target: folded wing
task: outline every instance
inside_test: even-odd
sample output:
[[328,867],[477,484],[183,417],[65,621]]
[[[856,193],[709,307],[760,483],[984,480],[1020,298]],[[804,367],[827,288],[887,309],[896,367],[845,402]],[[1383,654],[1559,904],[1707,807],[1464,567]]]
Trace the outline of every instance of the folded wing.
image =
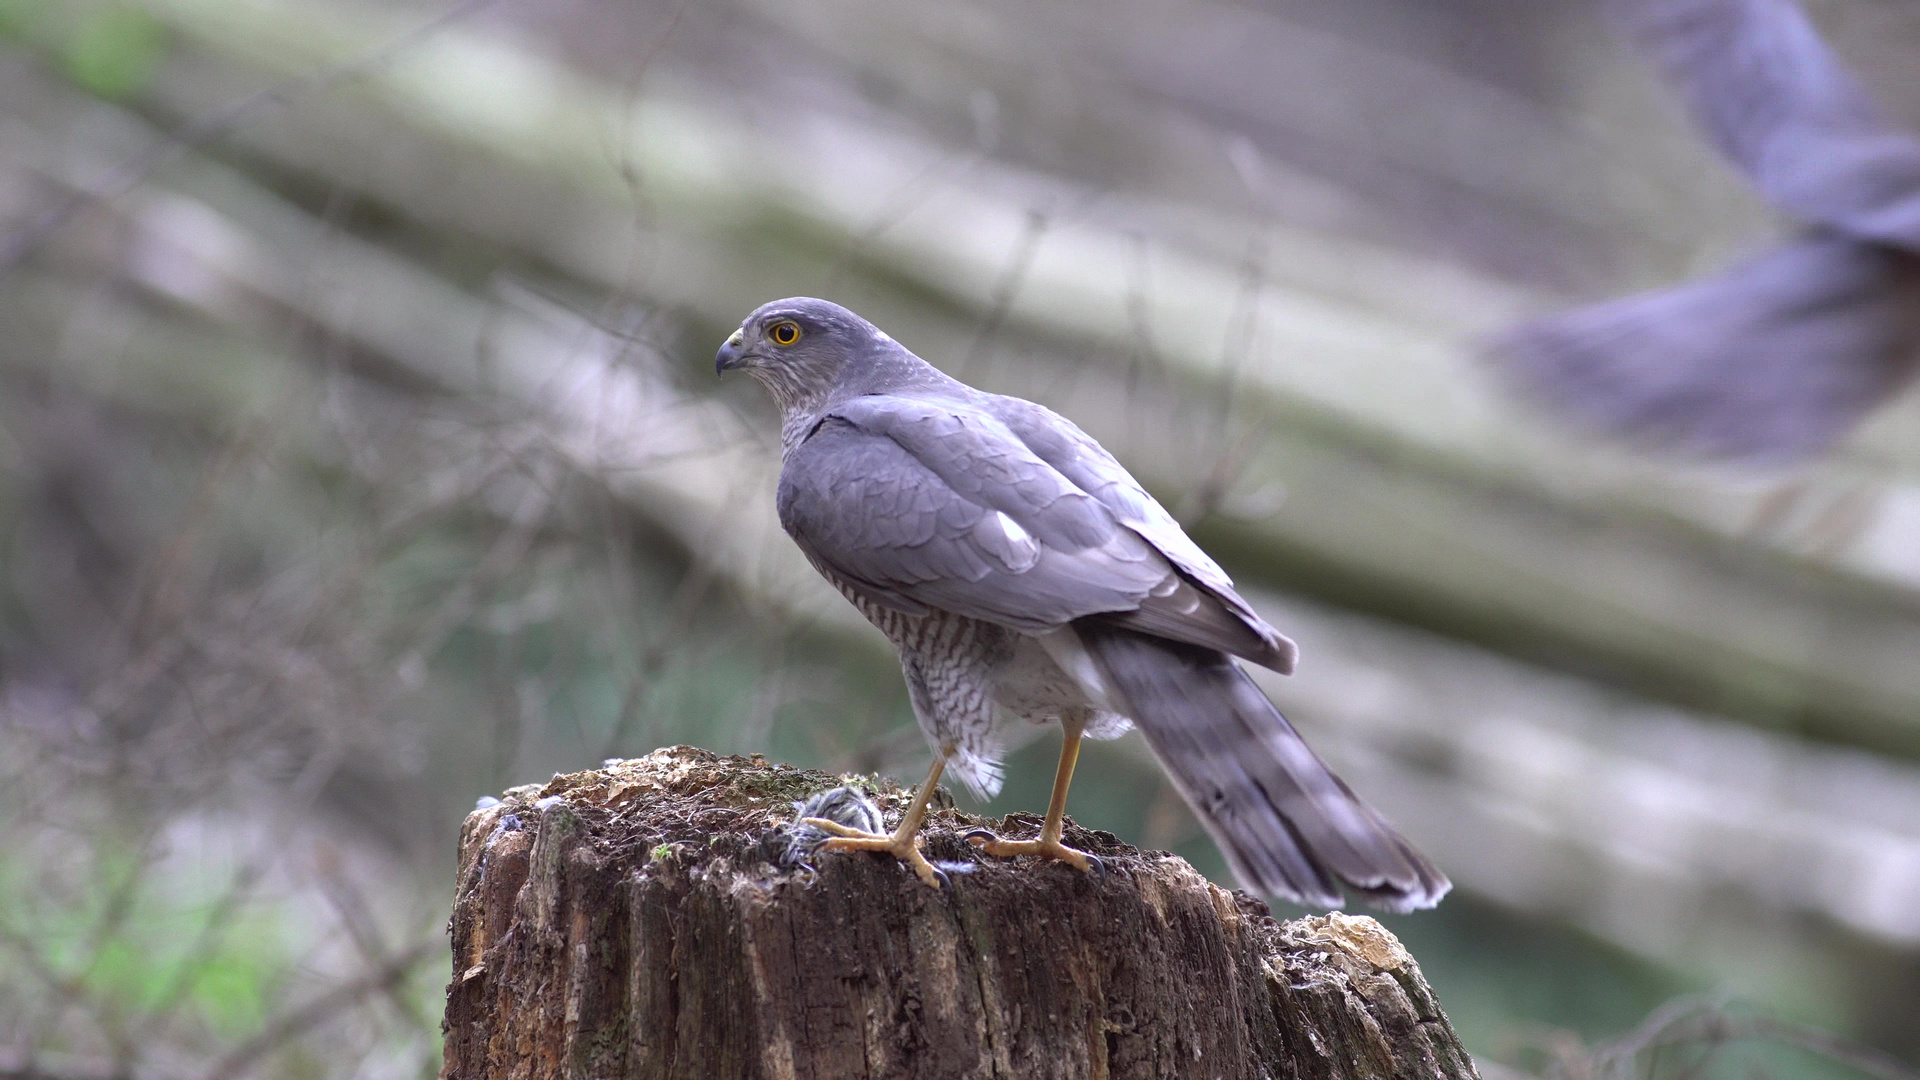
[[1240,601],[1223,574],[1103,450],[1072,426],[1063,439],[1086,441],[1076,457],[1062,457],[1055,441],[1040,440],[1068,469],[1057,468],[999,417],[971,402],[873,395],[834,408],[788,458],[782,474],[778,503],[782,524],[810,557],[877,601],[914,614],[933,607],[1039,634],[1090,614],[1113,613],[1139,630],[1290,668],[1293,648]]

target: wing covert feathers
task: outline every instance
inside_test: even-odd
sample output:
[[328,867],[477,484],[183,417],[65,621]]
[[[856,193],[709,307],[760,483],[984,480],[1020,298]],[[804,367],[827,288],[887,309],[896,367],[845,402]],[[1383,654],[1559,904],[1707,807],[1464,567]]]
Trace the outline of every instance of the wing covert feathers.
[[1020,399],[980,396],[981,401],[868,395],[835,406],[785,460],[777,502],[782,523],[811,559],[875,601],[911,614],[936,608],[1039,634],[1090,614],[1107,613],[1140,631],[1218,649],[1284,672],[1292,671],[1295,647],[1251,610],[1222,571],[1104,449],[1065,419]]

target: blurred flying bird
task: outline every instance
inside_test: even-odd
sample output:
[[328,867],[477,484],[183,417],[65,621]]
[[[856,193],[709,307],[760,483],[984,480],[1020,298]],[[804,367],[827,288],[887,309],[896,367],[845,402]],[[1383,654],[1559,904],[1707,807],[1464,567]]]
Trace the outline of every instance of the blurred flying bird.
[[1033,402],[978,391],[943,374],[853,312],[822,300],[797,298],[772,302],[754,311],[718,351],[717,370],[746,369],[770,390],[782,413],[782,468],[777,501],[780,521],[816,569],[888,637],[900,654],[912,708],[936,755],[925,784],[892,835],[817,817],[803,823],[833,835],[825,848],[889,851],[934,885],[942,876],[919,852],[917,834],[936,783],[948,768],[984,798],[1001,787],[999,715],[1062,723],[1064,739],[1050,806],[1039,838],[1009,841],[982,831],[968,837],[988,855],[1032,854],[1101,872],[1099,860],[1059,842],[1066,796],[1082,737],[1113,738],[1136,722],[1169,776],[1248,887],[1311,904],[1339,906],[1343,887],[1390,911],[1431,907],[1450,883],[1323,764],[1234,661],[1237,656],[1284,673],[1292,670],[1296,647],[1254,613],[1222,570],[1108,452],[1068,420]]
[[1489,356],[1522,391],[1590,431],[1624,436],[1698,456],[1777,463],[1816,454],[1846,434],[1866,413],[1900,389],[1920,365],[1920,140],[1893,128],[1834,56],[1794,0],[1606,0],[1610,15],[1680,91],[1705,135],[1769,200],[1807,226],[1796,238],[1709,279],[1625,298],[1524,324],[1490,343]]

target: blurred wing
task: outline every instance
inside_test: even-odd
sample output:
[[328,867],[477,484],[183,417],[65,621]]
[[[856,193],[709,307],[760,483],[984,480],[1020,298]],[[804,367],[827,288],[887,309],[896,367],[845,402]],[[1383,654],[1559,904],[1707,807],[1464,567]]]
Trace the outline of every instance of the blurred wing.
[[1912,377],[1920,355],[1920,258],[1829,234],[1812,234],[1703,282],[1634,296],[1525,324],[1493,343],[1490,354],[1523,391],[1593,431],[1620,434],[1705,456],[1763,461],[1792,459],[1822,450]]
[[875,395],[831,412],[789,457],[782,471],[778,503],[782,524],[815,562],[882,602],[912,614],[932,608],[1041,633],[1085,615],[1133,609],[1176,576],[1169,564],[1151,545],[1113,520],[1104,507],[1034,455],[992,418],[948,404],[936,405]]
[[[1237,592],[1226,572],[1187,536],[1179,524],[1107,450],[1068,419],[1040,405],[1019,398],[997,397],[990,402],[993,411],[1036,455],[1102,503],[1117,520],[1147,540],[1181,571],[1182,580],[1173,594],[1153,598],[1130,616],[1113,621],[1142,631],[1217,648],[1284,673],[1292,673],[1297,657],[1296,645],[1265,622]],[[1208,628],[1208,640],[1197,640],[1189,626],[1204,622]]]
[[1712,142],[1778,206],[1812,224],[1824,224],[1859,237],[1920,251],[1920,141],[1892,127],[1823,41],[1794,0],[1608,0],[1612,14],[1688,100],[1691,111]]
[[1707,136],[1773,203],[1819,227],[1782,248],[1699,283],[1615,301],[1522,325],[1491,344],[1490,358],[1527,393],[1597,432],[1619,434],[1710,457],[1782,462],[1823,450],[1911,377],[1916,363],[1916,312],[1920,301],[1920,141],[1891,127],[1792,0],[1607,0],[1613,15],[1682,93]]

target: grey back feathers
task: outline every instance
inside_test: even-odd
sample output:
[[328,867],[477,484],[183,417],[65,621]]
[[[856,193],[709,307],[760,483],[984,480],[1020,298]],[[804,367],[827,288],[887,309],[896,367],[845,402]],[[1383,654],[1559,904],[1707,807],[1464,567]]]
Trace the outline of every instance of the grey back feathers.
[[822,301],[780,301],[761,309],[783,318],[830,308],[829,333],[849,344],[836,366],[816,366],[822,380],[799,440],[787,449],[777,499],[782,525],[807,554],[880,602],[911,615],[937,608],[1039,634],[1091,613],[1113,613],[1144,629],[1232,653],[1284,672],[1293,669],[1295,646],[1252,612],[1222,571],[1114,458],[1070,421],[1032,402],[983,393],[949,378],[873,328],[843,330],[852,313]]

